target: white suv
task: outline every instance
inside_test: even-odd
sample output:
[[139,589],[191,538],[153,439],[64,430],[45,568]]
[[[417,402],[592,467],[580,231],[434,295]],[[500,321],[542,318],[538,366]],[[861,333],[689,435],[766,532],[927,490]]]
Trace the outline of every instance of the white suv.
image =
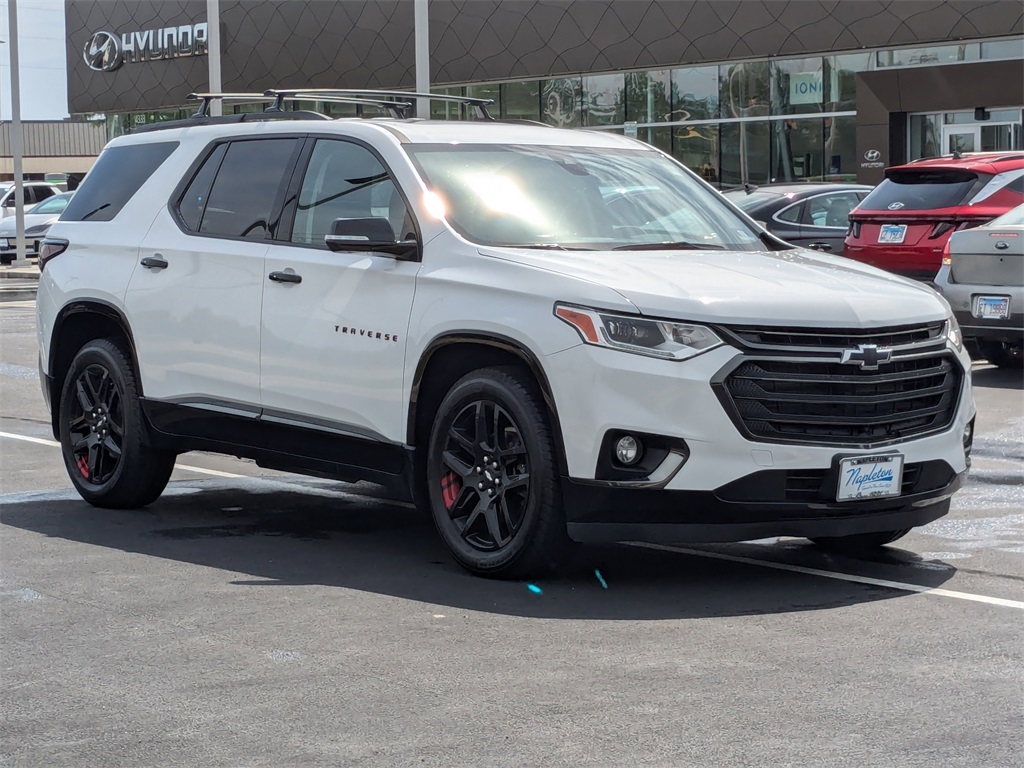
[[779,535],[808,537],[828,547],[881,546],[946,513],[967,472],[974,414],[968,359],[948,305],[929,287],[835,256],[794,248],[768,234],[690,171],[651,146],[616,135],[489,121],[311,119],[198,119],[111,141],[43,245],[38,313],[43,388],[72,482],[86,500],[100,507],[142,507],[160,496],[179,452],[203,450],[253,458],[262,467],[389,485],[427,510],[457,562],[476,574],[520,577],[554,567],[574,541],[724,542]]

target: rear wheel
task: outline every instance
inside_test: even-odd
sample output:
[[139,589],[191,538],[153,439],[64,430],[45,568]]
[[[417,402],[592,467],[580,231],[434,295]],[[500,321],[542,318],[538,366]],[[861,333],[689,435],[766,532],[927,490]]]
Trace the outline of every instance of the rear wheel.
[[992,364],[1002,368],[1014,368],[1019,369],[1024,367],[1024,343],[1018,341],[1016,344],[1004,342],[980,340],[979,345],[984,357]]
[[438,408],[428,444],[427,477],[429,504],[434,524],[454,557],[464,568],[478,575],[506,578],[526,577],[549,571],[563,559],[569,546],[562,506],[553,438],[541,397],[528,374],[514,367],[493,367],[469,373],[454,385]]
[[75,488],[84,499],[95,506],[107,508],[137,508],[151,503],[162,493],[174,468],[175,454],[150,448],[144,441],[144,425],[134,371],[124,352],[110,340],[100,339],[88,343],[78,351],[66,375],[59,405],[60,440],[65,464]]
[[820,547],[827,550],[848,553],[864,552],[879,548],[896,541],[906,535],[911,529],[907,528],[893,531],[884,531],[838,537],[820,537],[812,538],[811,541]]

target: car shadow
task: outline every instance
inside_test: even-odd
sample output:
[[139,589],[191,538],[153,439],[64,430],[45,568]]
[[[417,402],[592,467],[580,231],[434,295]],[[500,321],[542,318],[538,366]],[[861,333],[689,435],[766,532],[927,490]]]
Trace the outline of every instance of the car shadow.
[[1024,375],[1020,369],[1016,370],[1008,368],[1000,368],[993,366],[984,366],[972,368],[972,386],[977,387],[1024,390]]
[[294,482],[259,479],[185,481],[172,483],[163,497],[145,510],[125,511],[95,509],[68,492],[8,496],[0,513],[1,524],[57,538],[132,553],[196,564],[244,575],[230,578],[229,584],[261,587],[319,585],[365,591],[457,609],[550,619],[648,620],[756,615],[827,609],[902,597],[908,593],[884,586],[848,582],[760,566],[744,559],[770,561],[781,567],[813,568],[931,587],[940,586],[957,571],[948,564],[922,561],[917,555],[889,546],[868,559],[833,556],[800,540],[686,548],[694,553],[625,545],[580,547],[573,562],[557,575],[532,584],[484,579],[467,574],[453,562],[429,521],[407,505],[345,492],[346,485],[298,479]]

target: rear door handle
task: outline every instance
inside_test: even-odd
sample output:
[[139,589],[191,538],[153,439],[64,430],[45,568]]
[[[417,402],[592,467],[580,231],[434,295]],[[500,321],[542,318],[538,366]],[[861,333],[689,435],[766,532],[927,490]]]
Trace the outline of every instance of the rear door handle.
[[824,251],[832,251],[832,245],[826,242],[818,242],[816,243],[810,243],[809,246],[810,248],[819,250]]
[[269,279],[276,282],[295,283],[301,283],[302,279],[300,275],[290,272],[275,271],[269,274]]
[[143,267],[154,269],[164,269],[168,267],[168,262],[158,255],[153,257],[145,257],[140,262]]

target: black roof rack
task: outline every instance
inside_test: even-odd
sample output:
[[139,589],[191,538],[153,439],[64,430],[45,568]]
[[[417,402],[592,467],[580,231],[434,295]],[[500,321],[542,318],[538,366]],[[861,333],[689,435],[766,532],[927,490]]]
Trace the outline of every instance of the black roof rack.
[[[266,107],[264,113],[284,113],[283,106],[284,101],[310,100],[305,91],[292,93],[268,91],[264,93],[193,93],[188,95],[188,100],[202,100],[200,105],[193,117],[198,118],[209,117],[209,104],[215,100],[249,103],[254,102],[270,102],[270,106]],[[381,107],[389,110],[393,117],[400,118],[405,117],[405,110],[410,109],[413,103],[406,101],[356,98],[342,95],[327,95],[316,100]],[[318,113],[305,113],[319,118],[326,117]]]
[[327,101],[336,100],[360,99],[390,109],[398,106],[398,100],[405,100],[405,106],[397,117],[406,118],[411,117],[406,110],[411,109],[412,105],[409,100],[417,99],[464,104],[474,108],[477,118],[483,120],[494,120],[486,108],[494,103],[493,99],[393,90],[359,89],[335,89],[305,88],[303,89],[268,89],[264,95],[283,98],[323,100]]

